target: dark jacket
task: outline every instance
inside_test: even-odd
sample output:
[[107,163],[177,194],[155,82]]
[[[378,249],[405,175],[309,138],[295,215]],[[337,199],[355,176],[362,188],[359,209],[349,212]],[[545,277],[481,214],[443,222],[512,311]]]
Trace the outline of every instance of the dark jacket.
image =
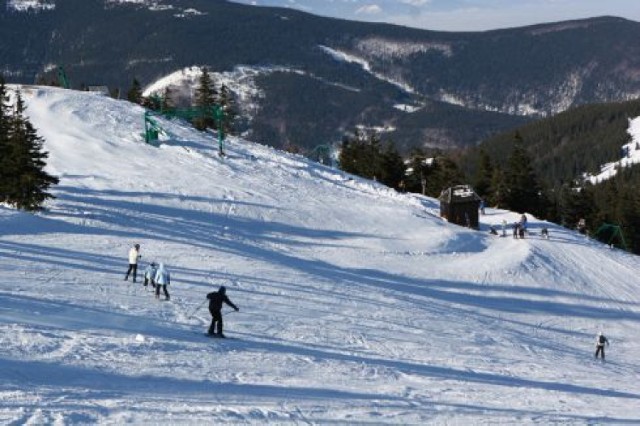
[[221,311],[223,302],[230,306],[236,310],[240,309],[236,305],[231,302],[224,292],[212,292],[206,295],[209,300],[209,311]]
[[600,334],[598,334],[598,336],[596,338],[596,346],[599,346],[604,347],[605,343],[608,345],[609,345],[609,341],[608,340],[604,335]]

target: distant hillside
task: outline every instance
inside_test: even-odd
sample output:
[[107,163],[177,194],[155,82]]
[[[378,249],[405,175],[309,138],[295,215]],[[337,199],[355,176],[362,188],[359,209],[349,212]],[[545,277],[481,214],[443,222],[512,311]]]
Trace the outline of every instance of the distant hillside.
[[553,114],[581,104],[632,99],[640,95],[640,23],[609,17],[476,33],[443,33],[382,24],[372,24],[319,17],[288,9],[246,6],[219,0],[171,0],[147,2],[116,2],[108,0],[47,0],[48,7],[29,13],[7,7],[7,0],[0,0],[0,70],[11,83],[55,80],[56,65],[63,65],[74,87],[102,83],[125,92],[136,76],[145,86],[184,67],[205,65],[215,72],[230,72],[240,65],[259,70],[254,82],[258,95],[243,101],[244,114],[249,116],[246,137],[276,146],[294,144],[306,148],[339,141],[344,133],[358,125],[386,130],[385,138],[394,140],[401,147],[456,147],[474,145],[493,134],[522,124],[532,118]]
[[621,155],[621,147],[631,139],[628,131],[630,119],[640,116],[640,99],[626,102],[587,105],[571,109],[556,116],[530,123],[488,139],[478,146],[468,149],[460,162],[467,174],[474,175],[479,151],[483,150],[488,153],[494,162],[504,165],[512,150],[515,133],[519,134],[533,160],[533,166],[543,181],[548,185],[552,186],[573,181],[580,178],[586,172],[597,173],[602,165],[619,159]]
[[640,165],[619,167],[614,177],[594,184],[584,174],[597,175],[605,164],[616,162],[630,154],[623,152],[623,146],[629,143],[634,151],[640,148],[631,143],[630,120],[640,116],[640,104],[640,100],[617,103],[595,104],[571,109],[554,117],[531,123],[489,139],[476,147],[467,149],[460,159],[460,164],[471,180],[480,164],[480,153],[484,150],[489,156],[494,166],[505,170],[514,145],[515,138],[517,133],[532,160],[532,166],[544,189],[548,203],[542,216],[571,228],[575,227],[579,219],[585,219],[588,232],[607,242],[613,237],[609,232],[603,236],[601,227],[606,224],[619,226],[623,239],[612,240],[617,245],[640,255]]

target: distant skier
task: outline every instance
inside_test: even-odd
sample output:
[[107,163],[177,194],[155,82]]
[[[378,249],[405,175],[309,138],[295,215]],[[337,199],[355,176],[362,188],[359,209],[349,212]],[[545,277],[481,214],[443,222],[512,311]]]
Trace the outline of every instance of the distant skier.
[[520,220],[520,227],[522,228],[523,232],[527,232],[527,216],[524,214],[522,214]]
[[133,282],[136,283],[137,271],[137,265],[138,261],[141,257],[140,252],[140,244],[136,244],[130,249],[128,257],[129,261],[129,266],[124,279],[126,282],[131,272],[133,276]]
[[155,288],[156,290],[155,295],[156,299],[159,299],[161,287],[164,292],[165,300],[170,300],[170,296],[168,292],[167,287],[170,283],[170,274],[162,262],[159,265],[155,275],[155,279],[154,280],[156,285]]
[[609,342],[607,338],[604,336],[602,332],[599,332],[596,338],[596,348],[595,357],[597,360],[599,352],[601,355],[603,361],[605,358],[605,353],[604,349],[605,343],[608,347],[609,346]]
[[586,226],[586,222],[584,218],[580,218],[578,222],[576,228],[580,234],[586,234],[587,232]]
[[520,225],[518,222],[514,222],[512,226],[513,228],[513,238],[516,239],[518,238],[519,233]]
[[503,219],[501,224],[502,226],[502,237],[506,237],[507,220]]
[[541,231],[541,236],[546,239],[549,239],[549,235],[548,228],[544,227],[543,227]]
[[[211,292],[206,296],[209,301],[209,310],[212,316],[212,321],[208,331],[208,335],[218,337],[224,338],[223,329],[222,306],[223,302],[232,307],[235,311],[239,311],[239,309],[236,305],[232,303],[226,295],[226,288],[222,285],[217,292]],[[216,329],[216,323],[217,325],[217,332]]]
[[157,272],[157,268],[158,266],[155,262],[151,262],[147,267],[144,272],[144,287],[146,287],[150,283],[154,289],[156,287],[155,280],[155,276]]

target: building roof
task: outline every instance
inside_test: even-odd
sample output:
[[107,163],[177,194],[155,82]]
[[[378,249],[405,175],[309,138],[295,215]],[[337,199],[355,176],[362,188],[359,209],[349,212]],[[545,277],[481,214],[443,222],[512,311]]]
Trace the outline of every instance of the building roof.
[[478,196],[470,185],[457,185],[443,190],[439,198],[439,201],[449,203],[460,203],[477,201],[477,202],[481,201],[481,197]]

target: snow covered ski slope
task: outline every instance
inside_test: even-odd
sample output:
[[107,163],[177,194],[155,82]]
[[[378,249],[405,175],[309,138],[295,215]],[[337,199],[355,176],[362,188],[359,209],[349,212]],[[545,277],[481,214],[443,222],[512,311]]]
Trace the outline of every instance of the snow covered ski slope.
[[[519,214],[488,208],[479,233],[449,224],[438,218],[436,200],[401,193],[257,144],[233,138],[227,142],[228,158],[219,159],[214,136],[195,131],[179,122],[163,122],[171,137],[156,148],[142,143],[143,109],[93,94],[50,88],[23,88],[29,115],[50,152],[49,171],[61,178],[46,212],[32,216],[0,206],[0,424],[103,424],[334,423],[415,424],[640,423],[640,259],[584,238],[576,233],[529,218],[532,234],[523,241],[489,235],[488,225],[517,221]],[[135,243],[141,244],[141,270],[151,261],[164,262],[172,274],[171,301],[160,303],[141,285],[123,281],[129,249]],[[225,311],[225,332],[232,340],[204,338],[210,320],[204,296],[223,284],[240,312]],[[594,361],[595,335],[601,329],[610,340],[606,363]],[[549,241],[537,235],[544,225],[551,231]]]

